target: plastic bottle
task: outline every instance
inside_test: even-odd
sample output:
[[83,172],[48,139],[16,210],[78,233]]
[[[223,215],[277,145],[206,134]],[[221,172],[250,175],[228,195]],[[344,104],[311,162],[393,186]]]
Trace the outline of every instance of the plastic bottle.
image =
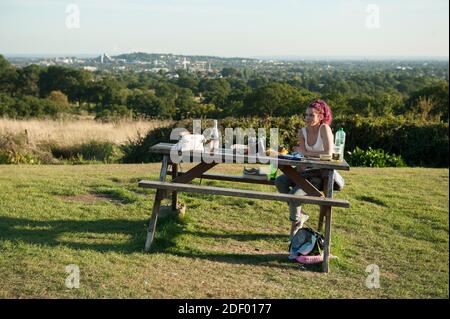
[[218,121],[216,120],[214,120],[214,126],[211,133],[210,152],[219,148],[219,138]]
[[256,155],[257,151],[257,140],[255,136],[249,136],[248,139],[248,154],[251,155]]
[[265,156],[266,154],[266,142],[265,137],[259,137],[258,140],[258,154],[261,156]]
[[275,164],[270,163],[269,167],[268,180],[275,180],[277,176],[277,172],[278,170],[277,166],[273,165]]
[[339,161],[344,159],[344,155],[345,141],[346,135],[342,127],[336,132],[335,137],[335,147],[339,147],[340,157]]

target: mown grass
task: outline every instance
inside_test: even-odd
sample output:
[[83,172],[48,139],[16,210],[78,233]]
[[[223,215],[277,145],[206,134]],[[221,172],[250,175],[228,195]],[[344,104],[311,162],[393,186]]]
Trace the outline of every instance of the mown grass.
[[[205,195],[180,194],[179,199],[188,206],[185,218],[168,217],[160,220],[152,254],[143,253],[146,227],[153,201],[154,191],[137,188],[139,179],[156,179],[159,174],[159,164],[139,165],[31,166],[0,166],[0,297],[13,298],[244,298],[449,298],[448,169],[392,168],[377,169],[358,168],[342,173],[348,185],[336,197],[350,200],[351,209],[334,209],[332,253],[340,258],[332,261],[329,274],[320,273],[317,267],[308,267],[306,271],[287,259],[288,232],[289,228],[287,204]],[[79,265],[81,278],[79,289],[67,289],[65,267],[70,264]],[[366,288],[366,266],[377,264],[380,270],[380,289]],[[242,166],[221,165],[214,170],[223,173],[240,173]],[[318,208],[309,206],[310,226],[317,227]],[[242,188],[273,190],[270,186],[260,186],[241,184]],[[222,182],[202,180],[204,184],[221,185]]]

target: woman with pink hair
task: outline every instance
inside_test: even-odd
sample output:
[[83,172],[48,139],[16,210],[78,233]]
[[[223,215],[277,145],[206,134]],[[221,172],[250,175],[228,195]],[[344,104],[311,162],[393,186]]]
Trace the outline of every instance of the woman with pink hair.
[[[332,119],[332,113],[330,108],[325,101],[318,99],[311,102],[306,109],[305,117],[306,127],[302,128],[298,131],[298,144],[294,148],[294,152],[298,152],[308,157],[320,157],[321,154],[331,155],[334,147],[333,136],[330,126]],[[290,236],[291,241],[296,231],[304,225],[309,216],[303,212],[301,206],[297,206],[291,202],[289,203],[290,215],[289,219],[292,223],[291,227]],[[306,195],[305,192],[285,175],[281,175],[276,179],[275,184],[280,193],[284,193],[300,195]],[[322,187],[323,181],[320,177],[312,177],[308,179],[319,191]]]
[[330,108],[325,101],[318,99],[311,102],[307,108],[305,116],[306,127],[298,131],[298,144],[293,150],[299,152],[306,156],[315,157],[320,157],[321,154],[331,155],[333,150],[333,135],[330,126],[332,119],[332,113]]

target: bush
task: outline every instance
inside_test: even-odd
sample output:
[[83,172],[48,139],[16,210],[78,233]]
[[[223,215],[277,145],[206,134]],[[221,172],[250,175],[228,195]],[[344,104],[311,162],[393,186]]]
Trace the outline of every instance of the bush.
[[0,164],[51,164],[56,163],[51,154],[46,150],[29,142],[27,133],[20,133],[16,134],[8,133],[6,134],[0,135]]
[[0,151],[0,164],[41,164],[41,162],[37,157],[32,154],[24,154],[19,152],[15,153],[9,153],[4,151]]
[[133,116],[133,111],[127,108],[127,106],[121,105],[112,105],[111,107],[102,109],[102,110],[96,113],[95,120],[103,122],[117,122],[124,119],[131,119]]
[[401,156],[390,154],[381,149],[372,149],[370,146],[368,150],[363,150],[357,147],[352,152],[348,152],[345,158],[349,165],[357,167],[359,166],[366,167],[405,167],[406,165]]
[[5,93],[0,93],[0,116],[2,116],[9,115],[14,105],[15,101],[14,99],[7,94]]
[[69,102],[68,98],[65,94],[60,91],[52,91],[47,98],[49,100],[57,104],[62,106],[64,108],[68,108],[69,106]]
[[9,97],[4,94],[0,94],[0,116],[7,116],[13,118],[26,118],[35,117],[39,118],[48,117],[56,118],[58,114],[67,110],[67,107],[59,104],[51,100],[47,99],[41,99],[36,97],[30,96],[14,97],[16,98]]
[[93,160],[94,161],[102,161],[106,163],[119,162],[122,156],[123,156],[123,152],[121,151],[120,147],[111,142],[104,141],[97,141],[93,140],[86,143],[76,145],[66,146],[51,145],[51,151],[54,157],[60,159],[73,161],[81,163],[87,161]]
[[449,163],[448,158],[449,137],[448,134],[448,123],[413,120],[408,120],[402,117],[378,118],[365,118],[356,116],[354,117],[342,118],[336,119],[333,123],[333,132],[340,127],[343,127],[346,133],[346,150],[353,150],[357,147],[364,149],[371,147],[375,149],[381,149],[388,153],[400,155],[409,166],[448,167]]
[[[398,154],[408,166],[448,167],[448,148],[449,144],[448,131],[448,123],[411,120],[400,117],[367,117],[353,116],[336,118],[331,125],[334,133],[342,126],[346,133],[346,150],[353,150],[357,148],[365,150],[371,148],[375,150],[380,149],[389,154]],[[269,128],[279,128],[279,143],[291,149],[297,142],[297,130],[305,125],[303,118],[299,116],[290,117],[244,118],[229,117],[219,121],[221,133],[226,127],[257,128],[265,128],[269,142]],[[151,162],[160,160],[162,157],[148,152],[149,147],[160,142],[168,142],[172,128],[179,127],[185,127],[192,132],[192,120],[184,120],[175,123],[172,127],[161,128],[154,130],[140,140],[125,146],[125,155],[124,160],[129,163]],[[202,130],[211,126],[211,121],[202,120]]]
[[160,142],[170,142],[170,134],[173,128],[172,126],[169,127],[163,127],[155,129],[149,132],[147,136],[140,136],[134,141],[131,140],[126,144],[122,147],[124,154],[122,161],[125,163],[140,163],[157,162],[162,160],[162,156],[157,154],[150,153],[149,150],[150,147]]

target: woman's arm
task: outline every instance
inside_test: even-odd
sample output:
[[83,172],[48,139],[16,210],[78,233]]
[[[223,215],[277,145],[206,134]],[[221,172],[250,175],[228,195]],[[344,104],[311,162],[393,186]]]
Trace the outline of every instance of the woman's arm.
[[[298,142],[297,146],[294,146],[293,150],[294,152],[298,152],[304,154],[306,153],[305,140],[302,129],[299,129],[297,135],[297,142]],[[305,167],[303,166],[298,166],[297,169],[298,172],[303,172],[305,169]]]
[[323,143],[324,148],[324,152],[319,153],[329,155],[331,156],[334,148],[333,134],[331,129],[330,126],[325,124],[321,128],[321,135]]
[[306,150],[305,144],[305,140],[301,129],[299,129],[298,132],[297,136],[297,140],[298,144],[292,148],[294,152],[298,152],[304,154],[305,154]]

